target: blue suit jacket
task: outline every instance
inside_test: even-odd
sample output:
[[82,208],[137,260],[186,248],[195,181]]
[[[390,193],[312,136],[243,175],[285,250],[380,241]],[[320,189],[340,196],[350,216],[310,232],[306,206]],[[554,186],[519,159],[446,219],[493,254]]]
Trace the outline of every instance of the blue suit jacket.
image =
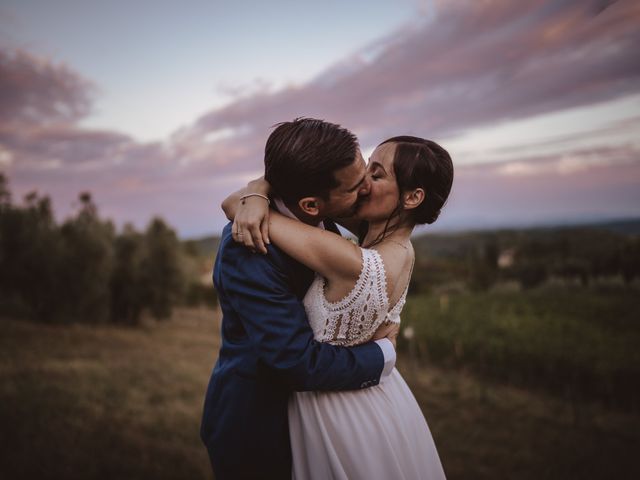
[[287,412],[288,397],[293,391],[358,389],[378,383],[384,364],[382,349],[373,342],[351,348],[339,347],[315,341],[301,301],[312,280],[313,273],[272,245],[268,246],[268,255],[254,254],[231,238],[231,223],[223,231],[213,275],[223,315],[221,348],[207,390],[201,427],[201,436],[208,450],[216,479],[273,478],[291,478],[291,459]]

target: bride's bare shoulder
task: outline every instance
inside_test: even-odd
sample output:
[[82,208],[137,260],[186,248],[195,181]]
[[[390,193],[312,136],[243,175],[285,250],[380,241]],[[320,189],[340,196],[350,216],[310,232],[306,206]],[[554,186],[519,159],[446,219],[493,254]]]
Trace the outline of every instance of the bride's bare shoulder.
[[392,301],[397,295],[398,290],[404,290],[404,287],[409,280],[409,277],[414,260],[415,254],[412,246],[409,241],[405,244],[397,244],[390,242],[384,242],[375,247],[382,259],[385,269],[387,288],[389,297]]

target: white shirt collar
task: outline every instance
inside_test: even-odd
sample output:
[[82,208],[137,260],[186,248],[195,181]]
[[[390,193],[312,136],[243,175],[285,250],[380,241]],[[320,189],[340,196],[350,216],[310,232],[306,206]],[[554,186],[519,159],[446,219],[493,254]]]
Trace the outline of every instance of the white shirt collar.
[[[273,199],[280,213],[288,217],[300,221],[295,215],[285,204],[282,199],[278,197],[274,197]],[[317,226],[318,228],[325,229],[323,221],[320,221]]]

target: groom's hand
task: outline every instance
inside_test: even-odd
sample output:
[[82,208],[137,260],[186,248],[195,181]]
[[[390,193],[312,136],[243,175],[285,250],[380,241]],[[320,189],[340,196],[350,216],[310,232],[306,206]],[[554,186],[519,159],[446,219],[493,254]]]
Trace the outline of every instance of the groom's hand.
[[395,348],[396,346],[396,342],[400,327],[399,323],[395,323],[386,321],[381,324],[373,335],[372,340],[379,340],[383,338],[386,338],[390,340]]

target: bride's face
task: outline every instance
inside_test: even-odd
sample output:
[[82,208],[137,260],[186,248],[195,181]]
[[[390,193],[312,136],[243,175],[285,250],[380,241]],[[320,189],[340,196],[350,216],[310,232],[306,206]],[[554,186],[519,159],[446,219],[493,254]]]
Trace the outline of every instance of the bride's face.
[[380,221],[386,221],[398,205],[399,197],[399,191],[394,171],[393,164],[396,147],[395,143],[386,143],[376,148],[370,157],[367,169],[367,173],[370,179],[370,193],[367,197],[360,200],[356,216],[360,219],[371,222]]

